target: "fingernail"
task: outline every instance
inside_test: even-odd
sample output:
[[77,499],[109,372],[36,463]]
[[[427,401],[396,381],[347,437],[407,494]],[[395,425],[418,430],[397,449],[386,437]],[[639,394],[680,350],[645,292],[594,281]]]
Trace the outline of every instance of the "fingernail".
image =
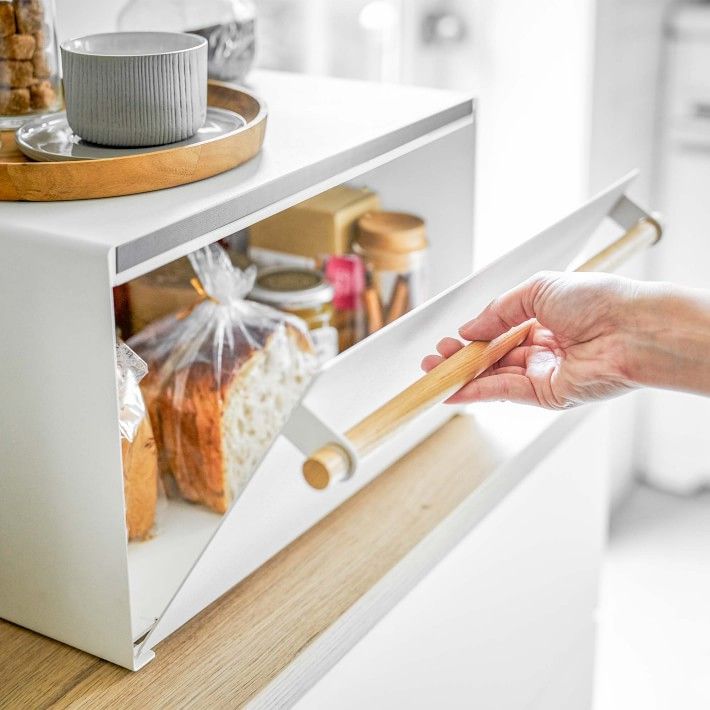
[[462,334],[475,324],[476,320],[477,319],[474,319],[470,321],[461,326],[458,331],[461,335]]

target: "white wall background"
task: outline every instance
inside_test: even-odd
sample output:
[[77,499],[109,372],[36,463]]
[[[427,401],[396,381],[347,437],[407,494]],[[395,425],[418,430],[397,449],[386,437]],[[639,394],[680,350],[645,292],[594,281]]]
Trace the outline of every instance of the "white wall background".
[[117,17],[120,10],[123,6],[122,2],[114,0],[108,2],[100,0],[55,0],[57,16],[57,34],[60,42],[68,38],[99,32],[107,32],[116,30]]
[[[485,263],[546,226],[587,196],[591,121],[595,0],[543,0],[533,3],[511,0],[435,3],[418,0],[422,12],[433,5],[456,6],[465,18],[469,38],[464,51],[453,51],[449,65],[435,59],[426,47],[411,51],[414,62],[404,78],[472,91],[479,99],[476,212],[476,252],[480,263]],[[437,68],[443,75],[437,82],[434,72]]]
[[[630,169],[639,168],[641,173],[631,190],[632,196],[650,209],[657,209],[653,192],[658,128],[659,87],[661,71],[663,24],[671,0],[598,0],[595,43],[595,70],[593,90],[589,176],[590,190],[595,191]],[[639,414],[642,398],[637,393],[615,401],[610,406],[610,425],[613,431],[610,467],[610,490],[613,507],[624,500],[638,471],[643,442],[638,429]],[[625,272],[632,277],[641,277],[646,270],[645,264]]]

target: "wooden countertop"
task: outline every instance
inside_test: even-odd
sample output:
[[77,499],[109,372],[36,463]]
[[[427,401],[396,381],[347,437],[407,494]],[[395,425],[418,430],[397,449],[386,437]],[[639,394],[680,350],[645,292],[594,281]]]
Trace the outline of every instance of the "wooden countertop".
[[156,659],[136,674],[6,622],[0,621],[0,708],[70,708],[239,707],[245,705],[283,705],[294,701],[333,665],[449,551],[524,475],[576,421],[568,414],[561,418],[544,419],[523,436],[517,435],[515,451],[498,441],[472,417],[458,416],[214,604],[156,647]]

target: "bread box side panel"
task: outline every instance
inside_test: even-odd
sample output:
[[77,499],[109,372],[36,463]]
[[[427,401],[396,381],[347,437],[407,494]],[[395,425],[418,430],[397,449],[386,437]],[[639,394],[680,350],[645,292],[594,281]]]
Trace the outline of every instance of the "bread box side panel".
[[[341,432],[419,377],[418,362],[431,349],[432,338],[452,332],[473,313],[502,291],[541,269],[565,269],[622,194],[630,180],[626,178],[560,222],[507,255],[337,358],[319,377],[303,401]],[[148,650],[343,502],[442,423],[453,411],[440,406],[401,429],[388,443],[361,461],[360,467],[352,479],[321,492],[308,488],[299,473],[304,457],[285,437],[279,437],[240,499],[236,502],[142,647]]]
[[0,267],[2,303],[0,310],[0,507],[0,616],[41,633],[128,667],[132,664],[125,523],[117,405],[113,324],[108,250],[83,243],[52,239],[52,235],[23,232],[14,228],[3,233]]

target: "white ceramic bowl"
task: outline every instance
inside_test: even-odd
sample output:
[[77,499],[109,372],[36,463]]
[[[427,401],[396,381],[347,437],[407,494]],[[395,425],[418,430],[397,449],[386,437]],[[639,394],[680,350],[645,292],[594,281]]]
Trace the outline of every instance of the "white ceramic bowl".
[[108,146],[156,146],[186,139],[195,134],[205,121],[207,106],[207,40],[192,34],[158,32],[119,32],[86,36],[64,42],[61,47],[67,120],[73,131],[87,141]]

